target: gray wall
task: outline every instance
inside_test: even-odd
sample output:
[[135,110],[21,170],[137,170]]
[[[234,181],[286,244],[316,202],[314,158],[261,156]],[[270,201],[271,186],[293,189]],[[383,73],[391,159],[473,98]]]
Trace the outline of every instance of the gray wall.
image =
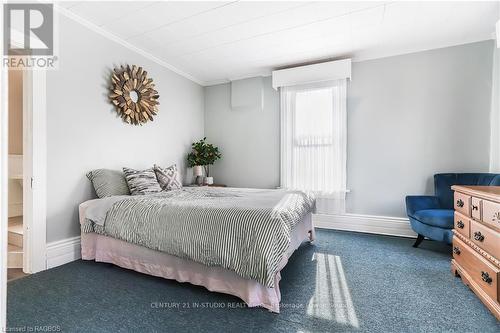
[[[493,41],[476,43],[362,62],[353,63],[353,76],[348,89],[348,188],[352,191],[347,196],[347,212],[352,213],[388,216],[405,216],[404,197],[408,194],[432,193],[432,174],[439,172],[474,172],[487,171],[489,162],[489,126]],[[265,111],[230,111],[230,84],[225,84],[205,88],[205,133],[209,139],[220,146],[224,155],[222,160],[214,166],[215,181],[234,186],[273,188],[279,184],[279,94],[274,91],[268,77],[265,90],[266,98]]]
[[264,78],[264,110],[231,110],[231,84],[218,85],[205,88],[205,134],[208,140],[219,146],[223,155],[222,159],[215,163],[211,170],[215,183],[223,183],[237,187],[273,188],[279,185],[279,162],[280,158],[279,139],[279,95],[271,86],[271,78]]
[[353,65],[353,79],[349,89],[348,112],[348,185],[352,192],[348,195],[347,210],[356,213],[391,216],[404,216],[404,196],[408,194],[433,193],[432,174],[439,172],[487,172],[489,163],[489,115],[491,87],[492,41],[483,42],[358,63]]
[[[47,242],[79,235],[78,204],[94,196],[93,190],[84,173],[96,168],[107,168],[120,169],[124,166],[136,168],[147,168],[156,163],[167,166],[176,162],[185,173],[184,160],[192,141],[203,137],[203,126],[204,93],[202,87],[123,47],[64,17],[60,17],[59,28],[60,39],[59,69],[47,73],[47,144],[48,148],[47,197]],[[153,122],[140,126],[131,126],[124,123],[117,116],[107,97],[109,77],[112,67],[121,64],[134,64],[143,66],[154,80],[160,95],[160,111]]]
[[[494,48],[494,55],[492,75],[493,76],[492,83],[492,90],[491,113],[491,136],[490,143],[491,147],[490,152],[490,172],[500,173],[500,48]],[[496,37],[500,39],[500,36]]]

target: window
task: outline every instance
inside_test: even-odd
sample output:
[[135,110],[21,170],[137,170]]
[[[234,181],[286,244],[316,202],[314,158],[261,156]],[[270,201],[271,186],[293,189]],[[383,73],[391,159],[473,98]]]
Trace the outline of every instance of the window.
[[346,181],[346,79],[300,86],[284,87],[280,88],[281,100],[281,184],[283,188],[307,190],[325,194],[342,194],[345,199]]

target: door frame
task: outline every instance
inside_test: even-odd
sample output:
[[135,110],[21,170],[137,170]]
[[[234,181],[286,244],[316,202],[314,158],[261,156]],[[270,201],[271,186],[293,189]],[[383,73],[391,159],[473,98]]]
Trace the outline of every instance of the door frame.
[[[1,244],[0,253],[0,330],[5,331],[6,326],[7,288],[7,275],[8,239],[7,235],[8,229],[8,144],[8,72],[0,68],[0,153],[0,246]],[[0,14],[3,18],[3,6],[0,6]],[[3,42],[0,48],[3,55]]]
[[[23,69],[23,76],[23,272],[30,274],[38,272],[46,269],[46,166],[46,71],[42,69]],[[13,32],[11,44],[21,47],[25,36],[18,32]]]
[[[47,166],[46,157],[47,150],[46,141],[46,70],[25,70],[23,76],[23,226],[24,230],[23,251],[23,271],[30,273],[35,273],[46,269],[46,171]],[[8,71],[0,67],[0,330],[5,330],[6,326],[7,301],[8,213]],[[13,43],[22,44],[22,34],[13,34]],[[3,7],[0,5],[0,15],[3,15]],[[1,54],[3,54],[3,45],[0,45]]]
[[46,81],[46,70],[25,70],[23,74],[23,238],[23,272],[28,273],[35,273],[46,269],[46,168]]

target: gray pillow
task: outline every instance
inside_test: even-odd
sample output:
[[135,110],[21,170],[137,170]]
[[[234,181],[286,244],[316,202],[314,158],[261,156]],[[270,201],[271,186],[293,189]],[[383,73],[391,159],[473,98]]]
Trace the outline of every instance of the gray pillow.
[[123,172],[115,170],[103,169],[97,169],[87,173],[87,178],[91,181],[97,196],[100,198],[112,196],[123,195],[131,195],[126,181]]
[[154,164],[154,169],[159,184],[162,189],[166,191],[177,189],[182,189],[182,183],[181,183],[177,167],[175,164],[167,168],[163,168]]
[[124,167],[123,170],[125,177],[127,183],[129,188],[132,195],[141,195],[160,192],[161,188],[157,180],[155,172],[152,168],[144,170],[136,170],[129,168]]

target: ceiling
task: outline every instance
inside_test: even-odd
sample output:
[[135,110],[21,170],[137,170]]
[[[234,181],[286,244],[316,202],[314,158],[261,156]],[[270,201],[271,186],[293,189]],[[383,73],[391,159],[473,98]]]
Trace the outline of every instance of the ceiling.
[[179,2],[175,1],[153,2],[95,2],[60,2],[64,12],[69,12],[122,39],[195,79],[201,84],[208,85],[251,76],[268,75],[273,69],[329,59],[350,57],[357,61],[491,39],[500,13],[499,2],[301,2],[281,1],[259,2],[234,1],[220,2]]

